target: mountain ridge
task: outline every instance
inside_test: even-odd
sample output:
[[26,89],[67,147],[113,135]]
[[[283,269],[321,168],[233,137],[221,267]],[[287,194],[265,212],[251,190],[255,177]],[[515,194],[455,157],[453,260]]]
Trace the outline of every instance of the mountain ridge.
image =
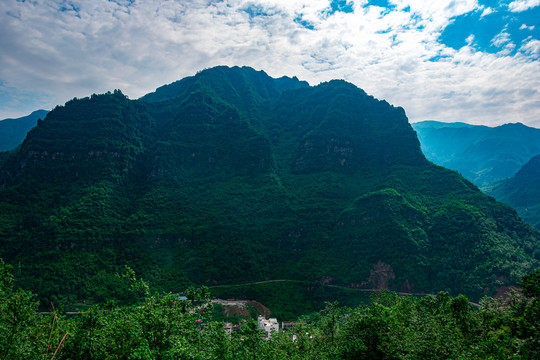
[[427,158],[437,164],[457,171],[481,188],[485,188],[495,182],[512,176],[532,157],[540,153],[540,129],[532,128],[520,123],[505,124],[497,127],[490,127],[479,125],[471,125],[463,126],[458,123],[449,124],[431,121],[412,124],[420,140],[422,149]]
[[29,130],[36,126],[38,119],[43,119],[49,111],[47,110],[39,109],[26,116],[18,118],[12,118],[0,120],[0,152],[5,151],[9,151],[14,149],[21,144]]
[[540,155],[537,155],[532,158],[512,177],[501,181],[493,185],[487,192],[490,195],[505,203],[507,203],[515,208],[522,217],[537,228],[540,228],[540,191],[538,187],[540,179]]

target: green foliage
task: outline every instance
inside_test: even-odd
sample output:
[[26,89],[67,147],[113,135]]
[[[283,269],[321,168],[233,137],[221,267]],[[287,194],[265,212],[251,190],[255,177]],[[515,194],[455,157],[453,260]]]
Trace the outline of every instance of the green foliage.
[[522,278],[522,282],[520,284],[523,290],[524,295],[530,297],[536,298],[540,297],[540,268],[534,272],[526,275]]
[[11,360],[34,359],[34,358],[53,359],[56,354],[62,347],[67,336],[66,325],[63,317],[58,317],[54,307],[50,316],[42,316],[36,313],[38,304],[35,294],[22,290],[13,291],[13,282],[12,267],[0,259],[0,359]]
[[143,298],[149,296],[149,287],[147,283],[141,278],[137,279],[134,271],[129,267],[125,265],[125,272],[121,274],[117,274],[115,275],[130,285],[128,289],[130,293],[131,292],[133,297]]
[[[76,317],[66,318],[53,311],[49,317],[35,313],[37,304],[30,293],[11,290],[11,268],[0,261],[0,281],[2,291],[0,300],[0,355],[2,359],[221,359],[499,359],[537,359],[540,354],[538,339],[539,313],[537,291],[538,271],[522,278],[526,296],[514,292],[501,299],[484,298],[479,306],[473,306],[465,296],[452,297],[443,292],[418,299],[410,296],[402,297],[387,290],[373,295],[371,304],[351,308],[339,307],[337,302],[327,302],[325,308],[317,314],[304,318],[305,322],[292,329],[280,331],[268,338],[253,319],[244,322],[237,333],[226,334],[221,323],[210,321],[211,309],[207,288],[191,288],[185,291],[188,301],[171,294],[156,294],[146,297],[138,304],[105,309],[95,306]],[[130,270],[125,273],[128,279],[134,279]]]

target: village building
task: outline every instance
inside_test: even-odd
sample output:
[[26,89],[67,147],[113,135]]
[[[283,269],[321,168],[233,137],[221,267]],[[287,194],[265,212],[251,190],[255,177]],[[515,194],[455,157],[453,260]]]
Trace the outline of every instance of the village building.
[[279,324],[276,318],[273,318],[267,319],[261,315],[259,315],[258,318],[258,327],[259,329],[263,329],[266,333],[266,337],[269,338],[272,336],[272,332],[278,333],[279,331]]

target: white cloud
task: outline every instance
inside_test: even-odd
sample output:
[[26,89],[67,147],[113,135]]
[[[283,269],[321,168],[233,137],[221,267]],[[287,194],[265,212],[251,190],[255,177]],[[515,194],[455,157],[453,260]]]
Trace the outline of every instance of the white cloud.
[[540,5],[540,0],[518,0],[511,2],[508,6],[509,10],[513,12],[522,12]]
[[515,44],[511,41],[510,35],[505,28],[503,31],[502,31],[498,34],[491,40],[491,44],[499,48],[501,48],[501,51],[505,54],[509,54],[515,48]]
[[484,7],[481,15],[481,19],[482,18],[495,12],[495,10],[494,9],[490,7],[486,7],[485,9]]
[[419,15],[423,19],[428,21],[430,29],[436,30],[444,28],[449,22],[451,18],[464,14],[479,8],[478,1],[476,0],[460,0],[444,1],[422,0],[389,0],[390,3],[397,5],[398,9],[403,10],[409,8],[411,13]]
[[[22,3],[9,0],[0,4],[0,75],[0,102],[3,87],[15,88],[22,93],[40,93],[43,98],[20,114],[28,113],[36,107],[51,107],[68,99],[119,88],[134,99],[158,87],[215,65],[246,65],[265,70],[272,76],[295,75],[314,84],[334,78],[342,78],[352,82],[373,95],[405,108],[412,122],[428,119],[447,121],[461,120],[477,123],[498,123],[540,118],[540,109],[519,95],[526,91],[539,91],[539,62],[531,60],[537,52],[534,41],[523,47],[512,57],[508,51],[513,44],[503,33],[493,41],[501,46],[501,52],[494,54],[478,52],[467,46],[457,51],[439,43],[440,33],[454,17],[480,8],[476,0],[434,1],[430,0],[391,0],[397,7],[392,11],[372,6],[364,7],[366,1],[354,1],[354,13],[329,12],[330,0],[152,0],[140,1],[72,0],[77,10],[59,11],[65,1],[39,0]],[[0,104],[0,117],[22,109]],[[475,37],[468,37],[469,45]]]
[[540,41],[536,39],[531,39],[529,38],[527,42],[526,42],[521,46],[519,50],[525,54],[529,56],[535,57],[536,59],[540,58]]
[[522,30],[526,30],[524,29],[530,30],[534,30],[535,26],[534,25],[528,26],[526,24],[522,24],[519,29]]

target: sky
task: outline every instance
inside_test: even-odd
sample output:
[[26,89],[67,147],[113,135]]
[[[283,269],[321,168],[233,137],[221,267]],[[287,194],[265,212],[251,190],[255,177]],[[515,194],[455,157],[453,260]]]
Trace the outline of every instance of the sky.
[[50,109],[73,98],[119,89],[131,99],[138,98],[160,86],[217,65],[248,66],[264,71],[273,77],[295,76],[313,85],[333,79],[344,79],[363,89],[369,94],[404,108],[410,122],[433,120],[448,122],[458,121],[494,126],[511,122],[521,122],[529,126],[540,127],[540,0],[220,0],[0,0],[0,119],[24,116],[37,109]]

